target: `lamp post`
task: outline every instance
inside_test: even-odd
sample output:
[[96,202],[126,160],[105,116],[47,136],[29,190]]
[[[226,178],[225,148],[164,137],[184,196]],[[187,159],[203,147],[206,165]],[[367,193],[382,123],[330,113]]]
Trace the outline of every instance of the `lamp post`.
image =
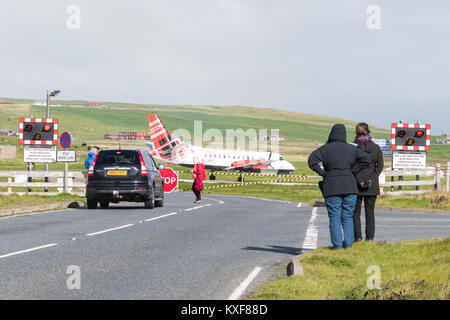
[[[46,118],[49,119],[50,119],[50,97],[53,97],[59,94],[61,90],[57,90],[51,91],[48,89],[47,89],[46,108]],[[48,172],[48,164],[46,161],[45,166],[45,172]],[[46,187],[45,186],[44,192],[48,192],[48,188]],[[48,182],[48,177],[45,177],[45,182]]]

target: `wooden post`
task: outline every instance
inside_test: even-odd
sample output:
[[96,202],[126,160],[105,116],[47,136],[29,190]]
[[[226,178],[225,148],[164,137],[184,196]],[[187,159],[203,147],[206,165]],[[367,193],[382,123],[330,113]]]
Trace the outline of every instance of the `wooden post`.
[[450,162],[447,162],[447,168],[446,185],[446,191],[449,192],[450,192]]
[[440,163],[437,163],[436,166],[436,191],[441,191],[441,187],[440,174]]
[[[12,193],[12,187],[10,186],[8,186],[8,193]],[[12,177],[8,177],[8,183],[12,183]]]

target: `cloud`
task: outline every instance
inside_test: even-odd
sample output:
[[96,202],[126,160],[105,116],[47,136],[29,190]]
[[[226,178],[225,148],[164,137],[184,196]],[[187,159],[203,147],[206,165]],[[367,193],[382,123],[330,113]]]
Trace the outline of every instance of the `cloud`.
[[[407,121],[426,120],[432,123],[436,133],[447,130],[450,79],[449,44],[445,36],[450,30],[450,23],[447,18],[450,6],[447,1],[435,1],[432,5],[425,1],[376,1],[381,10],[381,30],[368,30],[366,26],[366,9],[373,1],[323,1],[317,2],[250,0],[197,0],[109,1],[103,0],[43,1],[4,0],[0,4],[0,68],[5,75],[0,81],[0,95],[19,97],[43,97],[46,88],[60,88],[64,99],[92,99],[146,103],[183,104],[245,105],[280,108],[367,121],[385,127],[400,119]],[[66,28],[67,7],[73,3],[81,8],[81,30],[70,30]]]

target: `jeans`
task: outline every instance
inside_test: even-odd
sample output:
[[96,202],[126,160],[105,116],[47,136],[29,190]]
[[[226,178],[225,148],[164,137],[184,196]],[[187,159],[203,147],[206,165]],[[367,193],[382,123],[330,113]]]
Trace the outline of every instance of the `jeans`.
[[328,212],[331,241],[333,245],[333,249],[339,249],[351,247],[354,240],[354,234],[353,215],[357,198],[357,195],[339,195],[337,196],[330,196],[325,198],[325,202]]

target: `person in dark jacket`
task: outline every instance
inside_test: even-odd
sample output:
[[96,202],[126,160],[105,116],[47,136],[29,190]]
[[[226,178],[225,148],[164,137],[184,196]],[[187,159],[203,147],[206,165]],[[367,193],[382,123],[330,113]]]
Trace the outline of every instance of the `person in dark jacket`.
[[373,142],[370,133],[369,127],[366,123],[362,122],[357,124],[355,142],[358,148],[371,155],[371,161],[369,167],[362,170],[355,176],[358,184],[358,194],[353,219],[354,223],[355,241],[362,241],[361,218],[360,220],[362,203],[364,200],[365,214],[365,230],[366,240],[370,241],[374,239],[375,231],[375,204],[377,197],[380,193],[379,180],[378,178],[384,167],[383,153],[378,145]]
[[346,127],[342,124],[335,124],[331,131],[327,143],[319,148],[312,152],[308,159],[308,163],[309,167],[323,177],[321,190],[325,199],[325,204],[327,208],[329,217],[329,225],[331,240],[334,249],[348,248],[353,244],[354,236],[353,215],[357,197],[357,187],[355,176],[358,170],[368,166],[371,160],[369,154],[346,142]]

